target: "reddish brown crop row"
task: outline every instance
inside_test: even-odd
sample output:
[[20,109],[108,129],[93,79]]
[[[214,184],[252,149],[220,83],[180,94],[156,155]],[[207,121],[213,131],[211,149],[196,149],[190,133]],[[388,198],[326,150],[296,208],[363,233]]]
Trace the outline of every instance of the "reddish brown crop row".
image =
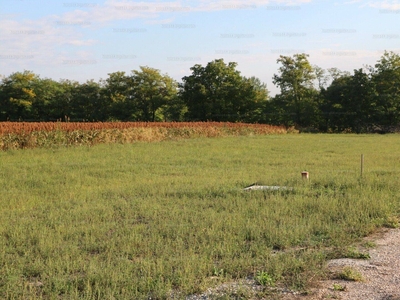
[[0,122],[0,150],[52,147],[63,147],[88,145],[88,146],[105,143],[132,143],[140,141],[149,142],[154,142],[166,140],[173,140],[191,138],[205,137],[209,138],[214,137],[257,135],[278,134],[284,134],[290,132],[296,132],[292,129],[287,129],[283,127],[257,124],[229,123],[207,122],[193,122],[189,123],[179,122],[172,123],[120,122],[91,123],[51,122],[38,122],[34,123],[26,122]]
[[205,130],[208,128],[222,128],[235,130],[242,129],[249,129],[254,131],[259,134],[287,133],[286,127],[275,126],[263,124],[226,123],[224,122],[92,122],[94,123],[86,122],[16,122],[0,122],[0,135],[9,134],[28,134],[37,131],[56,131],[58,130],[70,132],[80,130],[94,130],[117,129],[142,128],[196,128]]

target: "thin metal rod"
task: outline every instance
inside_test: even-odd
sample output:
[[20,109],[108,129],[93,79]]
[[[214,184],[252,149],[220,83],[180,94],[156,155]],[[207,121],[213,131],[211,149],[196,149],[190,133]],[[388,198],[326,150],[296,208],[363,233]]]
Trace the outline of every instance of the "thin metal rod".
[[363,176],[364,166],[364,154],[361,154],[361,178]]

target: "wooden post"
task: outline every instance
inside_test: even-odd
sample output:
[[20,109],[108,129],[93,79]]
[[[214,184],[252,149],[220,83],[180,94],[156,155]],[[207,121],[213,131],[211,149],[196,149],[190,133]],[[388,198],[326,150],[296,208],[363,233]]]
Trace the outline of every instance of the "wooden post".
[[361,178],[363,176],[364,164],[364,156],[365,155],[361,154]]
[[302,172],[301,173],[303,179],[307,179],[308,181],[309,177],[309,172],[304,171]]

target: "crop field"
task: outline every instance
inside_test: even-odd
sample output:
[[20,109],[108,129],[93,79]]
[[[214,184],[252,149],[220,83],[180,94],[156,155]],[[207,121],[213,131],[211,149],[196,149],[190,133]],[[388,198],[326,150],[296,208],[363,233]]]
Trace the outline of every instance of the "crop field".
[[51,147],[92,145],[104,143],[131,143],[139,141],[152,141],[173,140],[185,138],[202,137],[212,137],[254,135],[277,134],[293,133],[297,131],[291,128],[287,129],[282,126],[275,126],[263,124],[252,124],[221,122],[0,122],[0,150],[35,148],[47,148]]
[[[400,135],[360,135],[283,134],[279,135],[242,135],[207,138],[201,136],[191,139],[168,139],[152,142],[90,144],[78,147],[53,147],[0,151],[0,299],[182,299],[223,283],[245,278],[263,277],[261,288],[254,297],[270,299],[282,288],[304,292],[317,280],[326,277],[325,261],[331,258],[353,255],[353,245],[382,226],[396,227],[400,213]],[[255,183],[271,186],[284,186],[294,188],[290,190],[242,191],[245,186]],[[360,154],[364,154],[364,173],[360,176]],[[299,173],[305,170],[310,173],[310,180],[304,181]],[[247,299],[244,295],[225,299]]]

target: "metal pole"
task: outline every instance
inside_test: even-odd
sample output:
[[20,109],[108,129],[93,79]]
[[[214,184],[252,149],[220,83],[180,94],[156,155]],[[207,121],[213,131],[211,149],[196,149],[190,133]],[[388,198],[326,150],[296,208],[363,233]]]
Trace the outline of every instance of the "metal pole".
[[363,176],[364,164],[364,156],[365,155],[361,154],[361,178]]

